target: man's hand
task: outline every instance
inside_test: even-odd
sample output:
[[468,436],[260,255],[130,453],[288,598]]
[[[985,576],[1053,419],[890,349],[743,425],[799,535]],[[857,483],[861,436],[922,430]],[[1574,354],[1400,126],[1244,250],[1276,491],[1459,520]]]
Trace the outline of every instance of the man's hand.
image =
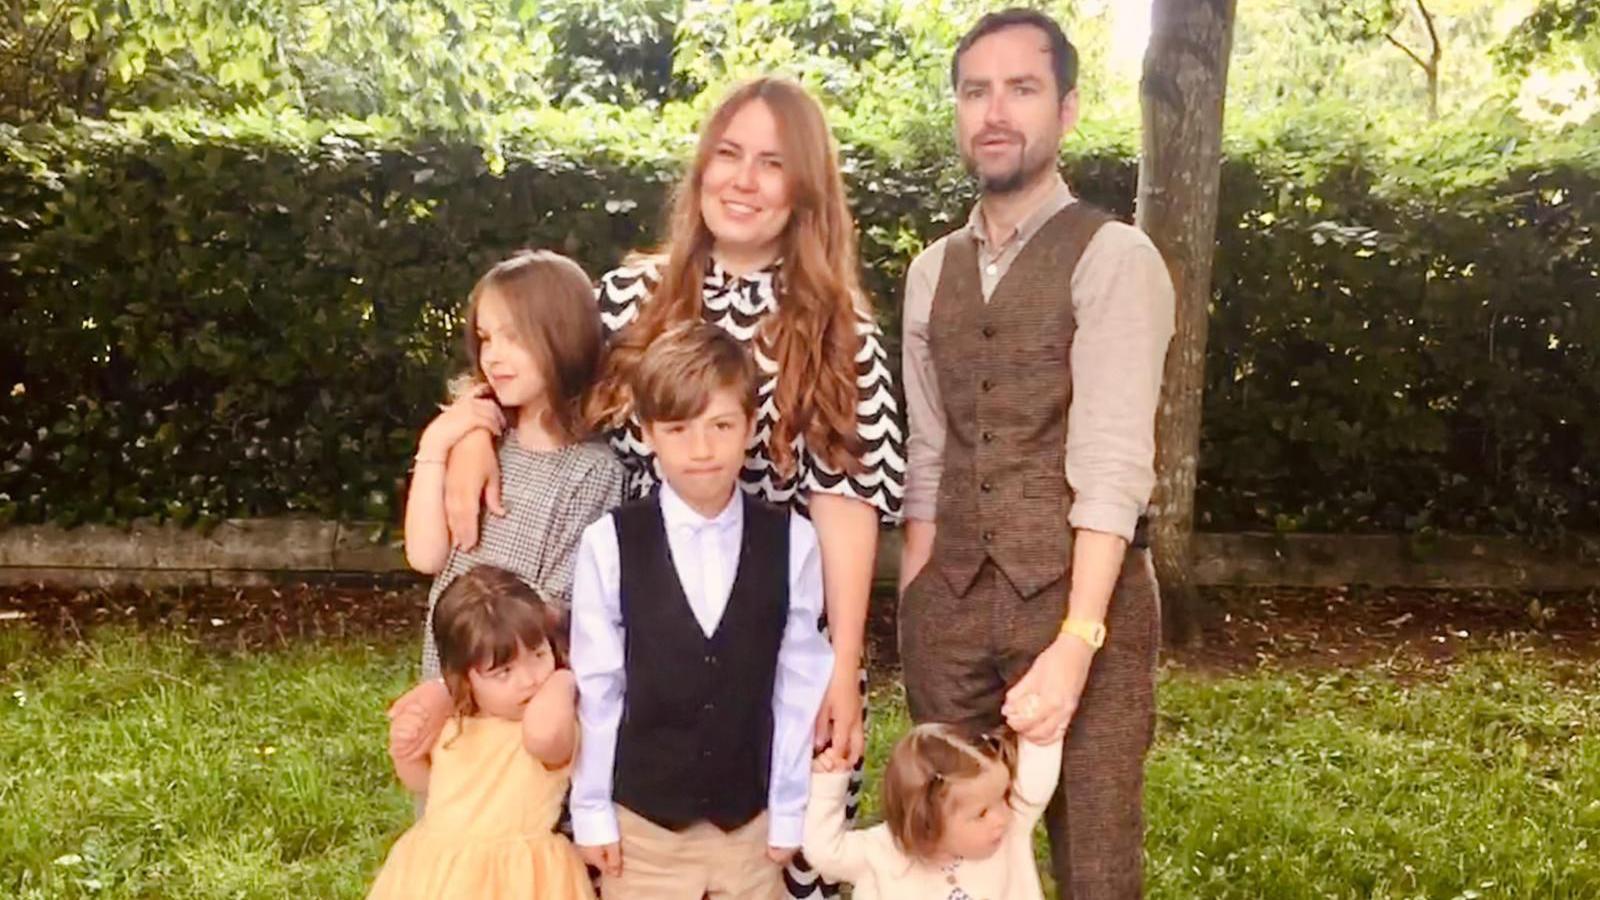
[[797,853],[798,848],[781,848],[768,845],[767,851],[767,858],[780,867],[787,866]]
[[1008,725],[1021,736],[1035,743],[1049,743],[1063,736],[1075,712],[1087,679],[1094,651],[1085,641],[1070,635],[1061,635],[1036,658],[1025,675],[1007,692],[1001,711]]
[[463,551],[471,550],[478,542],[479,514],[485,501],[493,514],[502,516],[506,513],[502,503],[500,473],[492,436],[487,430],[477,429],[463,436],[450,450],[445,472],[445,500],[446,522],[452,546]]
[[449,694],[442,683],[432,679],[414,687],[390,706],[387,713],[390,718],[390,756],[397,760],[418,759],[427,754],[443,729],[453,707]]
[[604,874],[613,877],[619,876],[622,871],[622,853],[619,841],[604,845],[592,846],[579,845],[577,849],[582,860],[588,865],[599,870]]
[[859,669],[854,666],[836,666],[817,716],[814,738],[814,751],[821,752],[825,750],[844,762],[847,767],[853,767],[863,753],[865,744],[862,697],[860,692]]

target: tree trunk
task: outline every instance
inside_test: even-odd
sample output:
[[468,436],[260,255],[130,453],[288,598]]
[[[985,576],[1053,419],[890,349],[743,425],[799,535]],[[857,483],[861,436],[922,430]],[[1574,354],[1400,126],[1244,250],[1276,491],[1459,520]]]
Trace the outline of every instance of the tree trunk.
[[1422,0],[1416,0],[1416,8],[1421,16],[1429,36],[1431,49],[1428,63],[1425,67],[1429,97],[1429,121],[1436,121],[1438,116],[1439,72],[1442,49],[1442,45],[1431,13]]
[[1153,0],[1151,39],[1145,56],[1141,92],[1143,149],[1138,179],[1136,221],[1162,252],[1177,293],[1176,333],[1168,353],[1157,423],[1157,483],[1152,501],[1152,540],[1169,642],[1198,643],[1202,612],[1191,571],[1194,502],[1220,174],[1223,110],[1236,0]]

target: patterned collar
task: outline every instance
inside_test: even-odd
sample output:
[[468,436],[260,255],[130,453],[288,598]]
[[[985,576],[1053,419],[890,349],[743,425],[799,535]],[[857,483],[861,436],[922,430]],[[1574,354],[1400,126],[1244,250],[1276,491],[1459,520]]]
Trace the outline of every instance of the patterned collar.
[[703,287],[704,298],[711,303],[718,300],[724,300],[723,305],[737,297],[745,301],[740,304],[748,312],[761,312],[775,304],[776,296],[776,284],[782,268],[781,258],[763,268],[740,275],[734,275],[726,269],[713,257],[709,257]]

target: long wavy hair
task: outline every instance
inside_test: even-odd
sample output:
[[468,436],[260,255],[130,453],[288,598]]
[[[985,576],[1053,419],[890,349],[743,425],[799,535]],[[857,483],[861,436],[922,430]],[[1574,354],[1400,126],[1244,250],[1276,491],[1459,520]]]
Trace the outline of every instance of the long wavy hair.
[[589,419],[599,429],[621,427],[633,405],[627,385],[647,345],[671,326],[704,319],[702,287],[715,241],[701,214],[702,177],[730,120],[749,102],[765,102],[778,124],[778,135],[792,210],[780,240],[780,266],[775,283],[777,309],[763,324],[756,338],[763,353],[777,363],[779,373],[773,396],[779,417],[770,434],[770,458],[782,473],[794,472],[796,438],[802,438],[809,451],[838,471],[859,470],[856,410],[859,397],[855,359],[861,342],[857,330],[858,305],[864,302],[859,280],[855,224],[847,206],[834,143],[819,105],[800,85],[788,79],[762,77],[737,86],[717,106],[701,128],[694,162],[675,190],[664,246],[636,260],[654,258],[661,267],[661,278],[637,319],[613,338],[608,349],[603,374],[590,400]]

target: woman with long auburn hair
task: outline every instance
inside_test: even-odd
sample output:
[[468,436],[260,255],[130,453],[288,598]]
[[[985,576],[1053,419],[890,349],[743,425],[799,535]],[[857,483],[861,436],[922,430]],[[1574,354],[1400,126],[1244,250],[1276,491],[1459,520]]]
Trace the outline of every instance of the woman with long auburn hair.
[[[724,328],[751,349],[760,373],[758,420],[742,474],[743,489],[771,503],[795,506],[809,514],[819,535],[829,631],[837,662],[817,723],[817,744],[845,764],[859,765],[864,745],[862,650],[879,525],[898,522],[905,472],[903,434],[881,335],[859,284],[855,226],[844,196],[836,149],[819,104],[797,82],[765,76],[739,85],[720,102],[703,124],[694,158],[674,195],[665,243],[653,253],[637,254],[601,278],[597,300],[608,347],[603,375],[588,400],[588,413],[630,473],[630,496],[644,496],[661,480],[631,407],[628,379],[650,341],[675,324],[703,319]],[[487,487],[491,506],[498,507],[493,456],[487,440],[451,455],[448,511],[451,533],[468,546],[475,541],[480,499]],[[792,867],[786,880],[794,897],[820,896],[823,888],[814,873]]]
[[[863,473],[857,417],[862,391],[856,360],[866,338],[876,345],[878,334],[858,283],[855,226],[845,202],[836,156],[820,107],[798,84],[765,77],[737,87],[715,110],[702,129],[694,161],[674,196],[667,243],[655,254],[637,254],[601,279],[600,300],[603,323],[613,332],[605,372],[590,401],[591,416],[599,426],[619,429],[628,423],[627,379],[645,347],[668,326],[701,317],[722,325],[765,355],[773,409],[764,459],[751,459],[777,486],[760,491],[770,500],[787,503],[800,483],[796,442],[835,472]],[[625,460],[640,449],[613,441]],[[635,468],[649,479],[648,465]]]

